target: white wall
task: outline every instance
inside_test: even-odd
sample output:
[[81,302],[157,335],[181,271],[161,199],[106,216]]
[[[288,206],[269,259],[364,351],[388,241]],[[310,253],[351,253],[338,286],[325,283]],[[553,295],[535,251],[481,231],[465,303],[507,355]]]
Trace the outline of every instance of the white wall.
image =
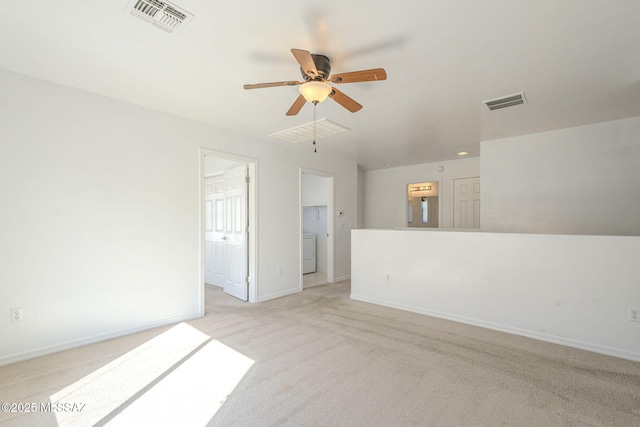
[[330,178],[306,173],[302,173],[302,204],[305,206],[314,206],[327,205],[329,204],[330,190]]
[[[406,227],[406,209],[407,203],[406,184],[427,181],[439,181],[440,201],[441,211],[440,228],[453,228],[453,180],[457,178],[480,176],[480,159],[476,157],[442,162],[424,164],[363,172],[363,206],[364,228],[387,228]],[[445,167],[443,172],[438,171],[439,166]]]
[[209,156],[205,156],[204,161],[204,175],[208,176],[221,173],[225,171],[241,164],[235,161],[220,158]]
[[629,307],[640,307],[640,236],[591,236],[520,234],[427,230],[363,230],[353,230],[352,298],[411,311],[450,319],[633,360],[640,361],[640,323],[628,321]]
[[364,217],[364,209],[365,205],[364,198],[365,172],[358,167],[357,178],[357,224],[358,228],[362,228],[365,226]]
[[[301,167],[335,173],[336,206],[345,212],[344,221],[356,221],[357,168],[356,164],[292,148],[280,143],[259,140],[214,127],[0,69],[0,193],[3,202],[0,211],[0,260],[0,315],[0,365],[134,331],[198,316],[201,310],[199,271],[201,239],[200,230],[200,147],[251,157],[258,159],[258,232],[258,300],[264,300],[299,290],[299,171]],[[350,239],[348,227],[336,230],[336,276],[349,276]],[[8,323],[9,309],[18,307],[24,310],[23,322]],[[277,267],[282,268],[283,276],[277,276]]]
[[482,183],[481,228],[488,231],[538,233],[640,235],[640,117],[560,130],[482,142],[481,147],[481,177]]

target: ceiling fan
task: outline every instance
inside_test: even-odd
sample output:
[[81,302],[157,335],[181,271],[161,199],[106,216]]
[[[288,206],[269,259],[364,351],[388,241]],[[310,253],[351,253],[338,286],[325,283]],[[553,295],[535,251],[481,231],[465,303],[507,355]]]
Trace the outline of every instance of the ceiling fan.
[[300,85],[299,89],[301,93],[287,112],[288,116],[296,115],[307,101],[316,104],[321,102],[330,97],[352,113],[358,111],[362,108],[360,104],[337,89],[328,84],[328,82],[336,84],[386,80],[386,70],[379,68],[330,75],[331,69],[330,59],[326,55],[315,54],[299,49],[290,49],[299,64],[304,81],[286,81],[243,85],[244,89],[252,89],[281,86],[293,86]]

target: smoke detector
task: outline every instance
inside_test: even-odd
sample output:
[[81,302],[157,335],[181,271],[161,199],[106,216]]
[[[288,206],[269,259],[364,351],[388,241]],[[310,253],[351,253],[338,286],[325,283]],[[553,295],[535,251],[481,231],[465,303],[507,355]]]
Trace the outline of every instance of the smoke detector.
[[505,96],[491,100],[483,101],[488,108],[493,111],[493,110],[505,108],[526,103],[524,92],[520,92],[515,94]]
[[181,8],[167,1],[153,0],[130,0],[124,8],[124,12],[128,11],[130,14],[139,18],[150,24],[171,34],[177,34],[193,17],[193,15]]

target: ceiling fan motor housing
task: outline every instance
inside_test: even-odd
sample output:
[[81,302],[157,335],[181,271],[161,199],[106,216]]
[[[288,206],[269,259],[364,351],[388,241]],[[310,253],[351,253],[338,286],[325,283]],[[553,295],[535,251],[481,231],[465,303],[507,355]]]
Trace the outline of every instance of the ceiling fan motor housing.
[[311,54],[314,63],[320,76],[315,78],[306,74],[305,70],[300,68],[302,76],[306,81],[315,80],[324,80],[328,79],[331,71],[331,67],[330,60],[327,56],[318,54]]

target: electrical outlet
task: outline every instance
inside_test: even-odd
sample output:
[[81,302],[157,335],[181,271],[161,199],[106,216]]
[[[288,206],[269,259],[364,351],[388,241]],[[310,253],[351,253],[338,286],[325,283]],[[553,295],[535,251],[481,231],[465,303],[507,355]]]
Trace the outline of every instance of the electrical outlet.
[[631,321],[635,321],[640,322],[640,308],[629,308],[629,320]]
[[10,310],[10,321],[13,322],[19,322],[23,320],[23,313],[22,308],[15,308]]

